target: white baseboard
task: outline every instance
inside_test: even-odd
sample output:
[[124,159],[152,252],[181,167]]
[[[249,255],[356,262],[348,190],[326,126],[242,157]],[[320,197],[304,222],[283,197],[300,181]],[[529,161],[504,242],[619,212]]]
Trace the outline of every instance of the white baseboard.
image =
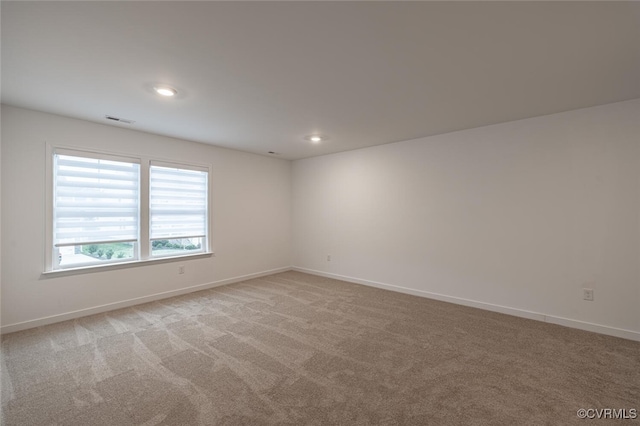
[[266,271],[240,276],[194,286],[158,293],[152,295],[135,298],[65,313],[7,325],[0,328],[0,334],[5,334],[37,327],[82,317],[110,311],[168,298],[193,292],[212,288],[260,277],[291,270],[290,266]]
[[510,315],[559,325],[582,330],[623,338],[640,342],[640,333],[633,331],[571,319],[553,316],[535,312],[450,296],[346,276],[293,266],[274,269],[179,289],[107,304],[65,313],[7,325],[0,328],[0,334],[4,334],[110,311],[180,295],[270,275],[291,270],[340,280],[418,296]]
[[541,313],[535,312],[456,297],[398,286],[367,280],[320,271],[300,267],[292,266],[291,270],[340,280],[418,296],[486,310],[505,314],[554,324],[568,327],[622,338],[636,341],[640,341],[640,333],[633,331],[571,319],[553,316]]

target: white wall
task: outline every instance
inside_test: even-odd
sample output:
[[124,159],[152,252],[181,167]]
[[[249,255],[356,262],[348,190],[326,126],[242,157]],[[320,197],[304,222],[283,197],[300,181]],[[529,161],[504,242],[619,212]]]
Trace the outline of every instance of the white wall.
[[[124,305],[164,292],[186,291],[212,283],[222,283],[295,265],[301,269],[360,282],[564,324],[640,340],[640,100],[631,101],[292,162],[265,157],[6,106],[2,106],[0,177],[1,228],[0,269],[3,332]],[[67,276],[43,277],[45,225],[45,142],[123,153],[142,154],[213,164],[213,240],[216,257],[185,261],[186,273],[178,276],[176,262]],[[595,288],[595,302],[582,301],[582,287]]]
[[[293,162],[293,265],[301,269],[372,285],[401,287],[404,291],[640,340],[640,100],[630,101],[320,157]],[[595,288],[595,302],[582,301],[582,287]]]
[[[2,105],[2,155],[1,160],[2,246],[1,250],[2,318],[3,331],[10,331],[124,305],[120,302],[165,292],[180,291],[195,286],[233,281],[239,278],[290,267],[291,217],[291,162],[88,122]],[[212,240],[216,256],[113,270],[47,278],[42,275],[45,251],[45,146],[47,142],[54,145],[82,147],[117,153],[138,155],[145,154],[161,158],[212,164],[213,225]],[[185,275],[177,275],[177,264],[185,265]]]

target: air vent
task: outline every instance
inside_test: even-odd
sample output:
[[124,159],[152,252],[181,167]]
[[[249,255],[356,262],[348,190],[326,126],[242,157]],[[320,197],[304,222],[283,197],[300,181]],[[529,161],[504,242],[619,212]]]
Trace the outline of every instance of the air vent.
[[125,119],[109,115],[105,115],[105,118],[108,120],[119,122],[125,124],[132,124],[136,122],[133,120]]

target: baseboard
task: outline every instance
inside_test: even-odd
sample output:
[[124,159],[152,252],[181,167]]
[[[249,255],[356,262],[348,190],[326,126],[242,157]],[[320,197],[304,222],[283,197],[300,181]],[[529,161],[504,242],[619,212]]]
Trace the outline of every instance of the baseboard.
[[212,288],[261,277],[291,270],[291,267],[284,267],[245,275],[188,287],[154,294],[150,295],[107,304],[65,313],[7,325],[0,328],[0,334],[5,334],[60,322],[68,320],[110,311],[168,298],[193,292]]
[[640,333],[630,330],[621,329],[613,327],[560,317],[514,308],[467,299],[398,286],[331,273],[293,266],[291,270],[340,280],[369,286],[418,296],[427,298],[481,309],[529,319],[545,322],[568,327],[636,341],[640,341]]
[[514,308],[429,292],[336,274],[293,266],[274,269],[179,289],[131,299],[65,313],[12,324],[0,327],[0,334],[10,333],[91,315],[110,311],[168,298],[201,290],[212,288],[292,270],[310,274],[384,289],[481,309],[573,328],[636,341],[640,341],[640,333],[633,331],[591,323]]

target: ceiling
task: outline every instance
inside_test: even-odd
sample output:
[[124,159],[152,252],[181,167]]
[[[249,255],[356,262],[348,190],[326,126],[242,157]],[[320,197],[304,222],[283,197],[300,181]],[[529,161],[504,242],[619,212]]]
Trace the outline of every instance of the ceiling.
[[[262,154],[275,150],[284,159],[296,159],[410,139],[640,97],[640,2],[142,2],[1,2],[1,95],[2,103],[163,135]],[[151,90],[156,83],[167,83],[179,91],[174,99],[161,98]],[[316,145],[303,139],[314,132],[329,136],[328,140]],[[136,121],[130,125],[106,121],[105,114]]]

